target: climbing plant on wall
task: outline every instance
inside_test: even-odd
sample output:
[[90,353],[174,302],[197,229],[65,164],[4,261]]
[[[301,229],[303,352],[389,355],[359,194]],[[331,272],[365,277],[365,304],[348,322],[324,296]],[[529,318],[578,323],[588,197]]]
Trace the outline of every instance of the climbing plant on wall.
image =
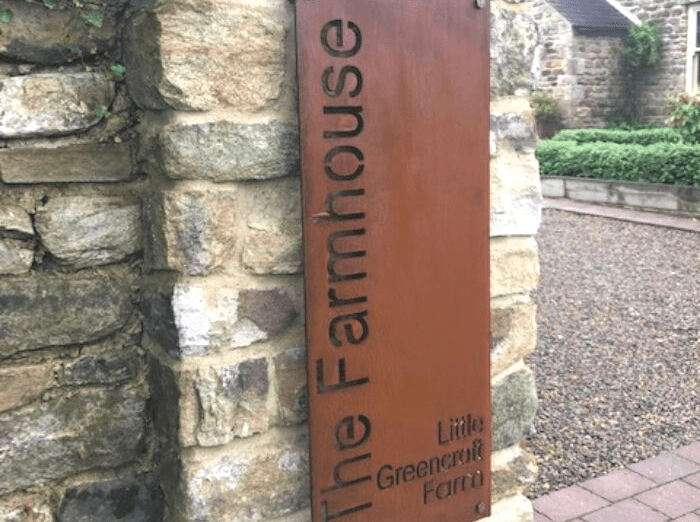
[[632,25],[621,48],[622,62],[627,91],[633,94],[625,97],[627,105],[625,112],[628,119],[639,120],[639,94],[640,87],[652,68],[657,65],[660,59],[662,43],[659,27],[653,22],[645,22],[640,25]]

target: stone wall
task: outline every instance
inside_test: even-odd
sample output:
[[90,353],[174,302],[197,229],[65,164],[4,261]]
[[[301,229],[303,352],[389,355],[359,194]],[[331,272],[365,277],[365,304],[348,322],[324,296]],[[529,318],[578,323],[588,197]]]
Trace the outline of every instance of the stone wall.
[[[576,33],[569,22],[544,0],[532,0],[532,16],[519,17],[514,31],[530,36],[530,47],[534,48],[537,56],[534,88],[550,92],[560,99],[565,112],[566,127],[598,127],[629,118],[629,106],[619,50],[624,37],[583,35]],[[668,115],[668,100],[685,89],[686,76],[687,20],[685,2],[678,0],[659,2],[648,0],[620,0],[621,4],[641,20],[656,22],[661,30],[662,50],[660,63],[642,74],[639,83],[638,117],[643,121],[663,122]],[[533,18],[536,23],[536,32],[531,29]]]
[[[287,0],[164,0],[95,0],[80,9],[47,10],[38,2],[0,0],[0,9],[12,9],[12,20],[2,26],[0,107],[0,180],[0,284],[4,343],[0,351],[0,522],[144,522],[307,521],[309,503],[303,294],[293,7]],[[529,295],[538,279],[537,248],[533,238],[539,224],[540,194],[527,94],[535,82],[533,60],[511,54],[493,64],[522,72],[514,82],[494,88],[492,111],[492,388],[494,417],[494,517],[501,522],[532,519],[532,509],[521,491],[534,477],[534,464],[518,444],[531,426],[536,406],[534,378],[522,359],[535,345],[535,309]],[[512,20],[527,14],[528,3],[493,1],[494,20]],[[103,13],[101,28],[85,22],[93,7]]]
[[101,1],[84,8],[47,9],[39,2],[2,1],[0,7],[10,18],[0,26],[0,339],[0,522],[39,521],[154,521],[162,519],[162,496],[152,473],[154,436],[150,426],[148,371],[137,304],[143,247],[141,207],[142,175],[138,161],[139,143],[134,130],[137,114],[122,79],[110,67],[120,62],[120,28],[128,9],[124,1]]
[[492,101],[491,106],[491,281],[492,349],[491,355],[493,426],[493,519],[502,522],[532,520],[532,507],[523,494],[527,485],[536,479],[536,465],[532,456],[519,445],[531,428],[537,405],[534,377],[523,359],[535,348],[536,338],[535,305],[529,297],[539,278],[537,246],[534,237],[540,223],[541,198],[538,167],[534,154],[536,143],[533,114],[529,106],[529,95],[540,78],[539,62],[542,51],[533,2],[528,1],[494,0],[491,4],[491,56]]
[[[594,36],[578,34],[567,20],[544,0],[532,1],[532,16],[537,28],[537,37],[534,41],[537,54],[536,66],[538,75],[534,88],[552,93],[560,101],[565,117],[565,126],[573,128],[590,127],[601,127],[624,118],[625,99],[624,94],[624,81],[619,50],[623,40],[622,36]],[[529,19],[522,24],[527,28],[532,23]]]

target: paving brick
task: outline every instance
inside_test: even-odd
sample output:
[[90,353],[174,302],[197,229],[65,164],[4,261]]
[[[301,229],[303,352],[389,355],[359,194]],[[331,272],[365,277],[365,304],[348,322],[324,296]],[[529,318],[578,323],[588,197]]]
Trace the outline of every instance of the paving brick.
[[684,458],[694,461],[700,465],[700,441],[679,449],[674,452]]
[[677,517],[691,512],[700,508],[700,489],[694,487],[682,481],[675,481],[670,483],[640,494],[635,497],[637,499],[653,508],[666,514],[672,517]]
[[584,520],[590,522],[663,522],[669,520],[666,516],[633,499],[627,499],[590,514],[583,517]]
[[554,522],[563,522],[607,506],[608,502],[586,490],[577,486],[573,486],[537,499],[533,501],[533,506],[535,510],[547,516]]
[[534,511],[533,518],[533,522],[552,522],[552,520],[543,514],[537,511]]
[[610,501],[615,501],[632,496],[655,486],[655,482],[632,471],[624,469],[582,483],[580,486]]
[[700,488],[700,473],[687,477],[686,476],[683,480],[696,487]]
[[671,522],[700,522],[700,515],[694,514],[695,513],[690,513],[679,518],[673,519],[673,521]]
[[659,483],[664,483],[696,473],[700,471],[700,465],[671,453],[666,453],[661,455],[636,464],[630,465],[629,468],[638,473]]

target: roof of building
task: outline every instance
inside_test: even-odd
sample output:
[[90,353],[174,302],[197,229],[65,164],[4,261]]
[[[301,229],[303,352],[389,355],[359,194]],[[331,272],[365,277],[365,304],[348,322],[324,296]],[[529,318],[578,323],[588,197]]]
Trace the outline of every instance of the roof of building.
[[582,32],[624,32],[628,29],[632,22],[620,11],[605,0],[548,0],[548,2],[568,20],[574,28]]

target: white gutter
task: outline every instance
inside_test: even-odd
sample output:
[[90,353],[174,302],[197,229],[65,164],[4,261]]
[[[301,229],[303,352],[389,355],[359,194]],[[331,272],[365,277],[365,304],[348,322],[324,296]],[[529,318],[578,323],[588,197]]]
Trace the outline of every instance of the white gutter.
[[638,26],[642,24],[641,20],[618,2],[617,0],[604,0],[609,4],[617,10],[627,18],[634,24]]

